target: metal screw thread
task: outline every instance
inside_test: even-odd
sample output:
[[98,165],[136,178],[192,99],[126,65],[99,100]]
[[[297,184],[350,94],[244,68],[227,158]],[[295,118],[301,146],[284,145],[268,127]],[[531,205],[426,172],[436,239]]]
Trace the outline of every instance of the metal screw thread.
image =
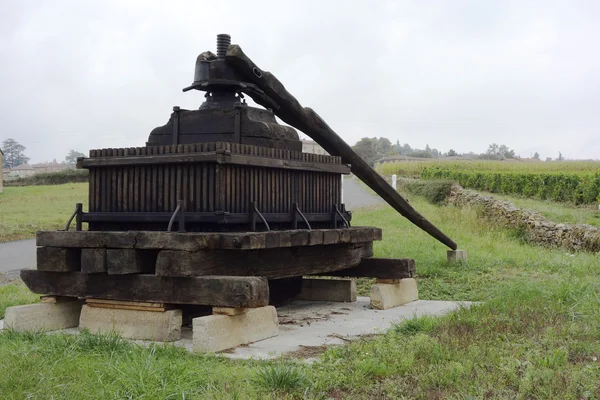
[[231,43],[231,36],[228,34],[218,34],[217,37],[217,57],[221,59],[226,57],[226,53],[228,48]]

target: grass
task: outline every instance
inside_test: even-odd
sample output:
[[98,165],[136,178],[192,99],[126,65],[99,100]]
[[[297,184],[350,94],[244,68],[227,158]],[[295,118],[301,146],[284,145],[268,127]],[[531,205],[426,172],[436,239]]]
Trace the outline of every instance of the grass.
[[0,196],[0,242],[10,241],[30,238],[34,237],[36,232],[40,230],[47,230],[64,229],[66,223],[75,209],[75,203],[84,203],[84,211],[87,207],[87,183],[70,183],[61,185],[14,187],[5,187],[3,192]]
[[[384,334],[328,349],[315,364],[300,364],[292,360],[260,361],[233,361],[217,356],[195,355],[170,346],[140,347],[110,336],[21,334],[8,331],[0,333],[0,397],[10,399],[78,398],[144,398],[148,399],[243,398],[369,399],[374,398],[437,399],[540,398],[581,399],[600,398],[600,264],[597,254],[571,253],[527,245],[514,232],[479,222],[474,210],[435,206],[409,194],[410,203],[470,253],[468,263],[448,264],[445,259],[445,248],[387,207],[355,212],[353,225],[381,226],[384,231],[384,240],[375,244],[375,255],[381,257],[411,257],[416,259],[420,295],[422,299],[471,300],[484,302],[469,309],[464,308],[441,318],[425,317],[406,320]],[[5,295],[0,294],[0,305],[7,301]]]
[[600,227],[600,212],[597,205],[591,205],[579,206],[571,204],[558,203],[545,200],[530,199],[522,197],[494,194],[490,194],[495,198],[501,200],[510,202],[520,208],[535,211],[539,213],[551,221],[560,223],[577,224],[588,224],[593,226]]
[[39,301],[39,295],[32,294],[23,284],[10,284],[12,285],[0,286],[0,319],[4,318],[6,308],[11,306],[35,303]]

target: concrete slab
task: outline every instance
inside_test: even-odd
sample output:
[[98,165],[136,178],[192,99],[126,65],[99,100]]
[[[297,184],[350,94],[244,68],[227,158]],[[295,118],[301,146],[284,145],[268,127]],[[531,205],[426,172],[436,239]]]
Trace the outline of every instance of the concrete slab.
[[[371,310],[369,297],[358,297],[356,302],[348,303],[296,301],[287,306],[278,308],[279,330],[278,336],[259,341],[221,354],[226,357],[236,359],[271,359],[290,353],[300,354],[303,350],[332,345],[340,345],[365,335],[382,333],[404,319],[424,315],[440,316],[463,307],[469,307],[472,303],[468,302],[420,300],[385,310]],[[183,347],[192,352],[192,327],[182,327],[181,340],[172,343],[175,345]],[[62,331],[67,333],[78,334],[77,328]],[[155,343],[146,341],[133,341],[143,345]]]

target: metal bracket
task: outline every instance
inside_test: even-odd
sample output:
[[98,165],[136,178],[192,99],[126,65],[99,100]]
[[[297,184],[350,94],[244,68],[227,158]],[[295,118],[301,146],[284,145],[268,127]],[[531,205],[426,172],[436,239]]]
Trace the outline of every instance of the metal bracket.
[[178,145],[179,143],[179,132],[180,112],[180,108],[179,106],[175,106],[173,107],[174,117],[175,117],[173,123],[173,145]]
[[255,232],[256,232],[256,224],[257,220],[256,218],[257,216],[261,219],[267,230],[267,232],[271,230],[269,225],[265,218],[264,217],[260,212],[257,207],[255,202],[250,202],[250,231]]
[[311,227],[307,219],[304,214],[303,214],[299,208],[298,203],[293,203],[292,206],[292,228],[294,229],[298,229],[298,221],[299,223],[298,217],[301,217],[302,219],[306,225],[308,230],[311,230]]
[[235,139],[237,143],[242,143],[241,124],[241,106],[234,106],[234,129]]
[[82,203],[76,203],[76,207],[74,212],[71,216],[66,224],[65,229],[65,231],[68,231],[71,224],[74,218],[76,221],[76,231],[81,231],[82,229]]
[[179,232],[186,232],[185,227],[184,204],[182,200],[177,200],[177,206],[174,212],[171,217],[167,228],[167,232],[171,232],[172,230],[172,226],[174,222],[176,217],[179,216],[178,221],[178,228]]
[[332,205],[333,229],[337,229],[338,223],[341,220],[348,229],[350,226],[349,222],[348,222],[340,211],[337,204]]

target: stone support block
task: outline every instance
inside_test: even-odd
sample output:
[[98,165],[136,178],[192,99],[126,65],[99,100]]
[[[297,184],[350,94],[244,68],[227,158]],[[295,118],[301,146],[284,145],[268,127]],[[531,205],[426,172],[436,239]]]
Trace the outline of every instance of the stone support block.
[[213,307],[212,309],[212,313],[214,314],[218,314],[232,316],[241,314],[245,313],[249,310],[251,310],[251,308],[242,308],[222,307]]
[[85,304],[82,309],[79,324],[79,329],[87,329],[93,333],[106,333],[115,332],[127,339],[160,341],[165,342],[175,341],[179,340],[181,336],[182,316],[182,311],[178,309],[169,310],[162,312],[94,307]]
[[63,302],[34,304],[9,307],[6,310],[4,320],[4,327],[18,331],[48,331],[59,330],[78,326],[83,302],[77,300]]
[[447,261],[450,262],[468,262],[467,253],[465,250],[459,250],[447,250]]
[[245,313],[230,316],[222,314],[217,314],[195,318],[192,320],[193,330],[193,350],[196,352],[217,352],[261,340],[278,335],[279,331],[276,309],[272,306],[248,309]]
[[356,282],[352,279],[331,279],[303,278],[302,283],[301,291],[296,299],[300,300],[315,301],[348,302],[352,302],[356,301]]
[[398,283],[377,283],[371,286],[370,296],[371,302],[371,306],[375,309],[383,310],[398,306],[414,301],[418,300],[418,292],[416,280],[413,278],[407,278],[402,280]]

